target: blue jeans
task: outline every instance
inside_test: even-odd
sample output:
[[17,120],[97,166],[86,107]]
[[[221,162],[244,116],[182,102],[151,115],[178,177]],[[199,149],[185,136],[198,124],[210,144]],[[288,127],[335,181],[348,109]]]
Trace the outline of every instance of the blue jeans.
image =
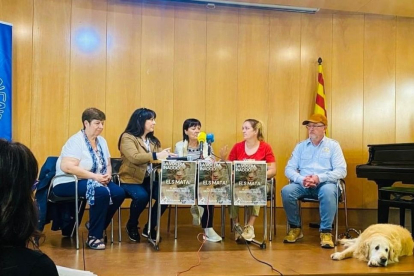
[[337,189],[337,185],[332,183],[321,183],[315,188],[306,188],[299,184],[295,183],[291,183],[283,187],[281,191],[283,206],[287,216],[288,222],[291,226],[300,227],[301,224],[298,206],[298,198],[302,196],[318,199],[319,201],[319,210],[321,222],[320,227],[320,231],[332,231],[332,225],[337,209],[337,198],[338,194]]
[[[125,193],[122,188],[112,182],[107,185],[110,191],[112,202],[111,206],[109,203],[109,195],[108,190],[104,187],[99,187],[95,188],[95,201],[94,205],[90,205],[89,214],[89,236],[93,236],[99,239],[103,238],[103,230],[107,228],[114,214],[125,199]],[[64,197],[75,196],[75,182],[57,184],[53,189],[55,195]],[[78,180],[78,194],[84,196],[86,195],[87,179]]]
[[[130,207],[130,215],[129,219],[127,223],[127,227],[137,227],[139,217],[146,207],[150,200],[150,177],[145,177],[142,184],[122,184],[121,182],[121,186],[125,191],[125,193],[131,197],[132,201]],[[158,201],[158,191],[159,187],[158,182],[154,181],[153,188],[152,199],[156,200],[151,209],[151,228],[154,229],[157,225],[157,210],[159,202]],[[166,205],[161,205],[161,215],[164,213],[168,206]]]

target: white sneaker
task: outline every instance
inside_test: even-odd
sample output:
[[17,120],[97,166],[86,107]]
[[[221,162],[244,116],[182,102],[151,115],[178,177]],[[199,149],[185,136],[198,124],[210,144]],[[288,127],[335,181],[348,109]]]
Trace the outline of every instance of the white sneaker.
[[222,241],[222,237],[216,233],[214,229],[212,228],[205,228],[204,231],[206,236],[206,240],[212,242],[218,242]]
[[201,218],[204,212],[204,208],[200,206],[192,205],[190,209],[191,215],[192,213],[193,221],[193,225],[200,225],[201,222]]
[[246,225],[244,228],[242,235],[243,238],[247,241],[252,241],[255,237],[254,231],[254,227],[251,225]]
[[241,236],[241,232],[242,234],[243,230],[239,224],[237,222],[234,226],[235,240],[236,241],[240,240],[242,238]]

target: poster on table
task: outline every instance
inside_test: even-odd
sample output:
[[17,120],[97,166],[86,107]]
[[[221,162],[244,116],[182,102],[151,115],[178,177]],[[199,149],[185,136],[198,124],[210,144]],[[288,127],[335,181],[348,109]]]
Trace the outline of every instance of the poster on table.
[[199,178],[198,185],[198,204],[203,205],[231,205],[231,182],[232,168],[231,163],[227,162],[198,162],[198,174]]
[[185,161],[168,160],[162,161],[161,170],[161,204],[172,205],[191,205],[195,204],[196,173],[197,169],[197,165],[195,161]]
[[267,164],[263,161],[234,161],[234,185],[233,191],[234,205],[243,206],[257,206],[255,205],[263,206],[267,204],[267,180],[266,176],[267,168]]

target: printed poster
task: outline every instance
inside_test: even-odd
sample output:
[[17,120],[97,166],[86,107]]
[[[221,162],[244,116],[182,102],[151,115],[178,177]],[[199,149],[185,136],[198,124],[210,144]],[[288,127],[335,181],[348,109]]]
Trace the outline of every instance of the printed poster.
[[234,161],[234,187],[233,191],[234,199],[234,205],[243,206],[249,206],[258,205],[263,206],[267,204],[267,179],[266,175],[267,169],[267,164],[263,161]]
[[195,205],[195,200],[196,174],[197,166],[196,162],[192,161],[185,161],[168,160],[162,161],[161,170],[161,204],[170,205]]
[[231,182],[232,168],[231,163],[225,162],[199,162],[198,165],[199,176],[198,187],[198,205],[231,205],[231,200],[232,196],[231,191]]

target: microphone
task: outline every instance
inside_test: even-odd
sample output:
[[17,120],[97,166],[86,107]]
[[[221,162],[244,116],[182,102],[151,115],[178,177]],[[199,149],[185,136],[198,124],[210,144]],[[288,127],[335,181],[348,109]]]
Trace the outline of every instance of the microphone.
[[203,148],[204,144],[206,141],[206,133],[204,132],[200,132],[198,135],[197,139],[199,143],[200,156],[199,159],[204,159],[203,152]]
[[208,148],[208,154],[210,157],[212,150],[211,144],[215,141],[214,138],[214,134],[212,133],[208,133],[207,136],[207,143],[209,147]]
[[212,133],[208,133],[206,137],[208,145],[209,144],[210,144],[214,142],[215,141],[214,138],[214,134]]
[[166,160],[170,160],[181,161],[192,161],[192,159],[188,156],[178,157],[178,156],[176,157],[167,157]]

